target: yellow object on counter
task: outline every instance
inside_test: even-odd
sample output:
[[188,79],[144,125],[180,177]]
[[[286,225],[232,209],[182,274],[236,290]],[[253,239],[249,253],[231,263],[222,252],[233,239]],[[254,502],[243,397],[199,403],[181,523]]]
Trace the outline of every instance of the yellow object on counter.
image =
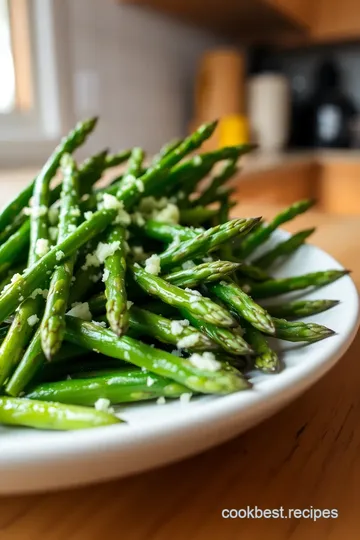
[[218,125],[219,143],[220,148],[227,146],[249,143],[250,137],[250,133],[248,121],[246,117],[241,115],[232,115],[230,116],[226,116],[221,118]]

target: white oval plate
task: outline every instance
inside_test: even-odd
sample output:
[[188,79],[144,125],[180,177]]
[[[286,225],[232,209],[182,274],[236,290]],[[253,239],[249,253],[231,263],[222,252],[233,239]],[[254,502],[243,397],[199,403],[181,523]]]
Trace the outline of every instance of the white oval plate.
[[[127,424],[73,432],[55,432],[4,428],[0,429],[0,494],[14,493],[64,487],[123,476],[175,461],[225,441],[255,425],[276,412],[298,396],[327,372],[344,353],[351,343],[358,327],[359,311],[358,294],[350,277],[345,277],[332,284],[306,295],[309,299],[321,298],[342,300],[337,307],[311,318],[311,320],[328,326],[338,332],[335,336],[306,347],[280,341],[285,368],[280,374],[268,376],[260,373],[254,373],[252,379],[254,387],[250,390],[222,397],[204,396],[194,399],[188,404],[180,403],[178,399],[161,406],[151,403],[119,408],[122,417],[127,420]],[[332,257],[315,247],[306,244],[274,273],[280,277],[333,268],[342,268]],[[278,232],[266,247],[279,240],[287,237],[287,233]]]

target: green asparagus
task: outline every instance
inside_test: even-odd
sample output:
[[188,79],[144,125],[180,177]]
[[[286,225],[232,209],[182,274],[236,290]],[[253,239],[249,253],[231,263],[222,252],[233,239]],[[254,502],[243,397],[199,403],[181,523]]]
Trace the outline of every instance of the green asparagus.
[[280,360],[276,352],[272,350],[267,341],[260,331],[255,328],[250,324],[244,323],[245,331],[245,337],[254,350],[256,356],[254,356],[254,366],[258,369],[267,373],[278,373],[281,369],[281,365]]
[[93,408],[67,405],[51,402],[47,402],[22,398],[0,397],[0,423],[7,425],[33,427],[38,429],[57,430],[69,430],[90,428],[121,423],[120,419],[113,415],[105,412],[94,410]]
[[125,333],[128,326],[129,318],[127,304],[127,296],[125,280],[126,272],[126,230],[119,226],[114,226],[108,234],[107,241],[109,245],[118,245],[117,249],[105,259],[105,265],[104,278],[106,299],[107,297],[106,307],[107,319],[112,330],[119,336]]
[[301,231],[293,235],[288,239],[278,244],[273,248],[257,259],[253,261],[255,265],[265,269],[272,265],[277,259],[281,257],[288,256],[295,252],[315,230],[315,228],[305,230]]
[[273,279],[259,283],[246,284],[246,292],[254,298],[266,298],[294,291],[305,289],[311,287],[317,288],[327,285],[348,274],[349,270],[329,270],[325,271],[317,272],[286,278]]
[[234,272],[241,266],[241,264],[232,262],[220,260],[201,264],[196,266],[190,265],[188,268],[170,273],[163,278],[170,283],[179,287],[185,287],[192,288],[204,283],[209,283],[214,281],[218,281],[224,278],[225,276]]
[[[182,384],[193,391],[201,393],[226,394],[249,388],[249,383],[237,370],[222,364],[213,358],[211,353],[203,353],[202,358],[197,352],[195,358],[191,357],[187,359],[170,354],[162,350],[156,349],[127,336],[117,339],[111,331],[100,327],[90,322],[86,322],[69,316],[66,333],[66,339],[71,342],[93,350],[97,350],[105,355],[121,359]],[[203,364],[208,366],[204,369]]]
[[192,315],[190,311],[185,309],[181,309],[182,315],[196,328],[211,339],[215,343],[228,353],[234,355],[245,355],[252,354],[253,351],[246,341],[242,338],[242,332],[240,327],[236,327],[232,329],[222,328],[212,324],[203,321]]
[[259,222],[260,218],[245,218],[241,219],[235,219],[228,222],[209,229],[189,240],[183,242],[179,245],[170,246],[167,250],[160,254],[160,261],[162,272],[167,271],[185,261],[193,258],[197,256],[205,255],[218,248],[221,244],[230,240],[235,237],[244,236],[248,233],[255,224]]
[[194,204],[199,205],[205,206],[213,202],[218,199],[219,193],[220,188],[233,176],[238,172],[238,168],[235,161],[230,161],[225,164],[221,172],[214,177],[209,185],[197,199],[195,199]]
[[[92,118],[83,122],[79,122],[71,132],[65,137],[61,141],[42,169],[39,175],[46,181],[50,180],[54,175],[59,165],[62,155],[66,152],[72,152],[82,144],[93,130],[97,122],[97,118]],[[28,203],[33,193],[35,183],[37,178],[0,211],[0,230],[4,230]]]
[[229,279],[229,280],[214,284],[209,284],[208,287],[210,291],[230,308],[234,312],[245,319],[253,326],[259,330],[271,334],[273,334],[275,330],[271,317],[266,310],[254,302],[251,297],[246,294],[241,288]]
[[188,388],[167,378],[154,374],[149,374],[137,369],[128,369],[105,375],[83,379],[77,378],[63,381],[44,383],[37,386],[30,391],[26,397],[31,399],[43,401],[54,401],[62,403],[86,406],[92,406],[100,399],[105,399],[114,404],[156,399],[160,397],[171,398],[178,398],[183,394],[190,399],[191,394]]
[[[63,340],[65,329],[65,314],[68,303],[69,294],[75,260],[74,255],[63,261],[61,257],[58,257],[59,265],[54,272],[50,285],[49,293],[46,304],[44,316],[41,323],[41,341],[43,350],[47,359],[50,361],[60,348]],[[76,228],[80,213],[78,205],[79,198],[78,172],[75,162],[69,154],[64,154],[61,161],[61,165],[63,176],[63,188],[61,198],[61,205],[59,223],[58,243],[60,243]]]
[[186,308],[193,314],[202,320],[223,327],[235,326],[235,322],[231,315],[225,309],[211,301],[209,298],[201,296],[201,294],[191,290],[189,292],[169,283],[160,277],[153,275],[143,270],[138,264],[132,265],[132,273],[139,286],[146,292],[151,295],[158,297],[164,302],[179,308]]
[[339,301],[335,300],[301,300],[284,304],[267,306],[267,311],[274,317],[290,319],[294,319],[311,316],[325,311],[339,304]]
[[279,339],[295,342],[314,342],[322,340],[335,334],[334,331],[322,325],[314,323],[292,322],[282,319],[273,318],[273,322],[275,326],[275,336]]
[[265,225],[263,225],[253,232],[253,234],[244,239],[240,248],[240,256],[244,258],[248,257],[254,250],[270,238],[271,234],[281,225],[291,220],[298,215],[305,212],[314,205],[314,201],[310,200],[305,200],[295,203],[278,214],[272,221]]

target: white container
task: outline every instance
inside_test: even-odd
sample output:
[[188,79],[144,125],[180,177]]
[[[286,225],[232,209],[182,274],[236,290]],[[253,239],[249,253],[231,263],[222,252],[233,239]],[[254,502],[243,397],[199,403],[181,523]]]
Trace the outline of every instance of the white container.
[[277,151],[282,150],[288,141],[290,117],[290,90],[288,80],[280,74],[266,73],[254,76],[248,81],[248,113],[250,125],[253,136],[253,141],[258,144],[261,150],[268,151]]

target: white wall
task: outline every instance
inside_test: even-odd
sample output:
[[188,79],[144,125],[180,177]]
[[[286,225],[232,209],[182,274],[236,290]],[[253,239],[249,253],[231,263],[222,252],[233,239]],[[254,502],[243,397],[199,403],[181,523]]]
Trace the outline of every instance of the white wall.
[[68,0],[70,32],[74,78],[75,110],[78,118],[98,112],[101,119],[96,133],[87,146],[87,151],[97,151],[101,146],[109,145],[114,149],[135,145],[143,146],[150,152],[156,151],[162,143],[174,137],[184,135],[192,113],[193,84],[199,57],[204,50],[222,44],[221,39],[198,29],[183,25],[159,14],[134,6],[122,6],[114,0]]

